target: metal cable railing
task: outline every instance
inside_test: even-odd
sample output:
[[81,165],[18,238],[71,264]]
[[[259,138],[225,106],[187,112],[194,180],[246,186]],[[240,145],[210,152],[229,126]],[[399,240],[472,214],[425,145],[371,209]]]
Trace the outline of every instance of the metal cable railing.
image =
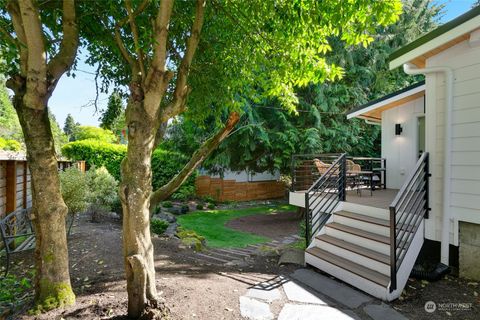
[[390,290],[391,292],[397,288],[397,273],[414,238],[416,232],[424,218],[428,218],[429,206],[429,184],[428,180],[430,176],[429,171],[429,154],[425,151],[417,162],[414,169],[400,190],[390,206],[390,253],[391,283]]
[[[318,169],[320,176],[308,189],[305,194],[305,207],[306,211],[305,218],[305,235],[307,246],[310,245],[311,237],[319,231],[325,224],[340,201],[345,201],[346,173],[346,154],[342,154],[336,157],[332,163]],[[332,157],[330,154],[328,157]]]

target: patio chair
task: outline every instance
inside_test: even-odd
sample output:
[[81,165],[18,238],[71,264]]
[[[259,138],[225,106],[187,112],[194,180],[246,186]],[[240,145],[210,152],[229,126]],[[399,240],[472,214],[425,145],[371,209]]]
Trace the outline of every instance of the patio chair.
[[330,164],[325,163],[320,160],[316,158],[314,160],[313,158],[314,165],[315,165],[317,169],[319,174],[322,175],[327,171],[330,166]]

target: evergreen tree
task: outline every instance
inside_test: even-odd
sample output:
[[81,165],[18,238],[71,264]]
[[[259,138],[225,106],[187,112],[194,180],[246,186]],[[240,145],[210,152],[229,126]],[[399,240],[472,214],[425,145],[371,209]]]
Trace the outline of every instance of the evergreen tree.
[[78,123],[75,123],[75,121],[71,114],[68,114],[65,120],[64,126],[63,129],[64,132],[70,139],[71,140],[75,132],[75,130],[78,126]]
[[115,125],[124,112],[124,107],[120,93],[118,91],[114,91],[109,97],[108,103],[106,109],[102,111],[102,114],[99,120],[101,122],[100,125],[101,128],[111,130],[113,131]]

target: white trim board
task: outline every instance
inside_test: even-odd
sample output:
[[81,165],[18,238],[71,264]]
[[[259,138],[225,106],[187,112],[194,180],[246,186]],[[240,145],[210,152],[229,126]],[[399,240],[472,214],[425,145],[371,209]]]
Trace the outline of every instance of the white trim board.
[[347,115],[347,119],[349,119],[357,117],[363,114],[382,107],[389,104],[393,103],[397,101],[408,97],[420,92],[425,91],[426,86],[425,84],[420,86],[404,92],[392,97],[385,100],[379,101],[379,102],[367,107],[354,112]]
[[439,36],[425,43],[414,49],[395,59],[390,62],[389,66],[390,70],[392,70],[404,64],[413,60],[418,57],[423,55],[465,34],[472,32],[480,27],[480,16],[477,16]]

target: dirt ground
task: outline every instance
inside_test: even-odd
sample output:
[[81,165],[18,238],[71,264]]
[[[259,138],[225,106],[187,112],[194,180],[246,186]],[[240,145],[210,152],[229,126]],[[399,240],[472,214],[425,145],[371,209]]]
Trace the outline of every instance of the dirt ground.
[[299,221],[300,215],[296,212],[289,212],[271,216],[273,215],[257,215],[247,216],[232,220],[225,225],[230,228],[263,236],[275,239],[276,238],[281,238],[289,236],[293,234],[298,234],[299,226]]
[[[171,311],[173,319],[241,319],[238,306],[240,297],[248,288],[256,283],[274,278],[279,274],[290,274],[294,267],[277,266],[277,257],[256,257],[253,263],[246,269],[233,266],[217,266],[207,263],[200,263],[192,258],[192,251],[183,247],[176,238],[168,239],[154,236],[155,257],[157,276],[157,289]],[[72,282],[77,298],[76,305],[67,309],[54,311],[35,317],[26,314],[31,305],[27,305],[15,315],[11,315],[9,319],[120,319],[126,314],[127,297],[124,276],[120,221],[107,219],[99,223],[91,223],[84,217],[79,222],[69,240],[70,269]],[[23,275],[24,266],[33,266],[33,258],[31,253],[26,252],[14,258],[17,265],[14,269],[14,273]],[[282,232],[282,227],[276,229]]]
[[[206,320],[229,319],[242,319],[239,312],[239,299],[253,284],[275,278],[281,274],[287,275],[294,271],[295,266],[278,266],[276,256],[257,256],[248,267],[218,266],[192,259],[192,251],[181,246],[176,238],[169,239],[154,237],[158,292],[165,300],[172,313],[172,319],[199,319]],[[99,223],[92,223],[83,217],[76,227],[69,241],[70,264],[73,286],[78,299],[76,305],[64,310],[57,310],[35,317],[27,315],[27,311],[32,305],[28,305],[8,319],[125,319],[127,299],[121,248],[121,224],[119,220],[107,219]],[[410,319],[480,319],[479,298],[480,288],[478,283],[447,276],[447,279],[432,283],[410,280],[401,300],[395,301],[392,306]],[[273,231],[287,233],[295,229],[289,222],[294,216],[294,212],[270,221],[263,216],[252,216],[228,223],[233,228],[251,232],[270,237]],[[431,300],[440,303],[472,303],[469,310],[457,310],[437,311],[432,314],[425,312],[424,303]],[[28,252],[14,258],[17,265],[14,272],[18,274],[24,273],[33,263],[32,254]]]

